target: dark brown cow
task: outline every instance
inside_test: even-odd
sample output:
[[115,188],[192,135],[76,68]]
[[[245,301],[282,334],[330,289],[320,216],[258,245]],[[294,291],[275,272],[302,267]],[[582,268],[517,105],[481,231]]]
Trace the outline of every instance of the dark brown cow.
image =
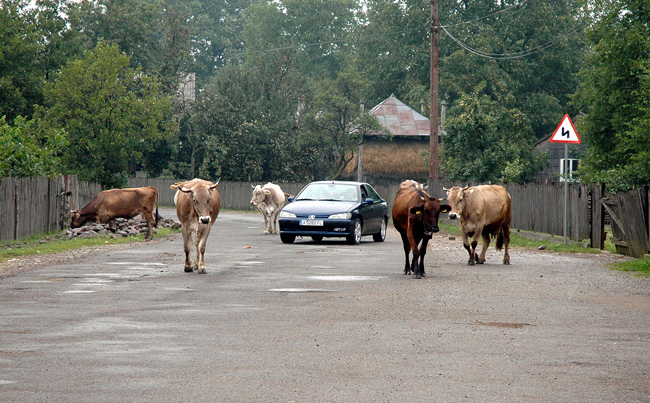
[[[505,244],[503,264],[511,264],[508,249],[510,238],[511,206],[511,197],[503,186],[495,185],[482,185],[471,187],[467,186],[463,188],[456,186],[449,189],[443,188],[447,193],[448,199],[452,209],[449,215],[450,219],[458,218],[462,235],[463,244],[469,255],[468,265],[481,264],[485,262],[486,251],[489,245],[491,236],[497,237],[496,249],[500,251]],[[483,237],[483,247],[479,257],[476,252],[479,237]],[[468,238],[472,238],[471,245]]]
[[[418,279],[425,275],[424,262],[427,245],[433,234],[439,231],[438,220],[440,212],[448,212],[451,206],[439,204],[445,199],[433,198],[414,182],[409,186],[405,181],[400,187],[396,195],[392,210],[393,222],[395,227],[401,235],[405,256],[405,263],[404,274],[408,275],[413,271],[413,278]],[[409,263],[409,255],[412,250],[413,257]]]
[[[191,272],[197,268],[199,274],[206,274],[204,255],[207,241],[211,227],[214,223],[220,211],[220,195],[216,189],[219,184],[219,180],[215,183],[200,179],[194,179],[186,182],[179,182],[170,186],[172,190],[177,190],[174,199],[178,218],[182,225],[182,233],[184,245],[185,259],[184,272]],[[193,232],[195,236],[196,254],[194,265],[190,261],[190,254]]]
[[[129,219],[141,214],[147,221],[148,225],[147,240],[152,239],[152,228],[158,225],[158,190],[154,187],[143,187],[141,188],[111,189],[103,191],[96,195],[91,202],[80,210],[72,210],[71,215],[70,228],[77,228],[83,225],[88,221],[93,221],[97,223],[110,223],[111,227],[115,228],[115,218],[125,218]],[[153,214],[154,206],[156,210],[155,219]]]

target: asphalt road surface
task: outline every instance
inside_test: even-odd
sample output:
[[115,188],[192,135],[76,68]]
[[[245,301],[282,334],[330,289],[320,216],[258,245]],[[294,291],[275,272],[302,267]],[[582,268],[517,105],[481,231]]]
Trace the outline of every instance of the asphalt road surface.
[[80,254],[70,253],[49,264],[22,262],[20,270],[0,279],[0,402],[460,402],[650,402],[650,279],[609,270],[605,264],[621,258],[611,255],[561,254],[513,248],[510,266],[501,265],[502,254],[489,249],[486,265],[466,266],[466,253],[458,240],[436,234],[426,257],[427,276],[419,281],[403,275],[402,243],[391,226],[386,243],[374,243],[369,236],[358,247],[332,240],[318,244],[304,238],[289,246],[281,243],[278,235],[263,235],[264,223],[260,215],[222,213],[211,231],[206,254],[207,274],[183,273],[182,237]]

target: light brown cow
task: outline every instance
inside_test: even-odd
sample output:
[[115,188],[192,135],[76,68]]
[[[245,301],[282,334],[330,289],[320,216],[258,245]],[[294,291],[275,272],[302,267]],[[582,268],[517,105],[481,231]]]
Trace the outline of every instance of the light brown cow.
[[[440,204],[444,199],[430,197],[428,193],[423,190],[422,186],[413,181],[406,181],[401,184],[396,195],[392,210],[393,224],[401,236],[405,255],[404,275],[413,272],[413,278],[419,279],[425,275],[424,260],[428,243],[434,233],[439,231],[438,220],[440,212],[446,212],[450,211],[450,206]],[[413,254],[412,262],[408,262],[411,250]]]
[[[449,214],[450,219],[458,218],[462,235],[463,244],[469,254],[468,265],[481,264],[485,262],[486,251],[489,245],[491,236],[497,237],[496,249],[500,251],[505,244],[503,264],[511,264],[508,249],[510,238],[511,206],[511,196],[503,186],[495,185],[483,185],[479,186],[463,188],[456,186],[449,189],[443,188],[447,193],[448,199],[452,209]],[[480,256],[475,253],[479,237],[483,237],[483,246]]]
[[[215,183],[200,179],[195,179],[185,182],[179,182],[170,186],[172,190],[177,190],[174,199],[176,207],[177,216],[182,225],[182,233],[184,245],[185,259],[184,272],[191,272],[197,268],[199,274],[206,274],[204,258],[206,244],[211,228],[219,214],[220,206],[220,195],[216,189],[219,184],[219,180]],[[196,237],[194,243],[196,247],[196,255],[194,265],[190,261],[191,244],[194,233]]]
[[[88,221],[93,221],[97,223],[109,223],[111,228],[115,228],[115,218],[124,218],[129,219],[134,217],[140,215],[146,219],[148,224],[148,229],[146,239],[151,241],[152,235],[153,227],[157,226],[159,217],[157,201],[158,199],[158,190],[154,187],[143,187],[141,188],[111,189],[103,191],[96,195],[91,202],[80,210],[71,210],[70,228],[76,228],[81,227]],[[154,207],[156,208],[155,219],[153,214]]]
[[259,185],[253,187],[252,196],[250,204],[257,207],[257,208],[263,215],[265,223],[265,229],[264,234],[277,234],[277,218],[280,211],[285,206],[285,194],[278,185],[269,182],[263,186]]

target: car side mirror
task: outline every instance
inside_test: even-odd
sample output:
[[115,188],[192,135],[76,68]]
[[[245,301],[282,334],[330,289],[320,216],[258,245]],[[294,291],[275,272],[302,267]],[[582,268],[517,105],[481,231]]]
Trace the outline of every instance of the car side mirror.
[[295,198],[294,196],[289,196],[288,199],[289,203],[293,202]]
[[375,201],[371,198],[366,198],[364,201],[365,204],[373,204],[374,202]]

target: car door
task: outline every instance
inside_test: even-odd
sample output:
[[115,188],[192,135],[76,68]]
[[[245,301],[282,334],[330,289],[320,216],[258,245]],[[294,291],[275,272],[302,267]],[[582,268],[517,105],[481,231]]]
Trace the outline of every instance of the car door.
[[364,233],[377,233],[381,227],[381,221],[383,218],[383,211],[385,207],[385,203],[371,186],[367,184],[363,184],[361,187],[362,201],[370,197],[373,201],[373,204],[367,204],[362,207],[362,212],[364,220]]

